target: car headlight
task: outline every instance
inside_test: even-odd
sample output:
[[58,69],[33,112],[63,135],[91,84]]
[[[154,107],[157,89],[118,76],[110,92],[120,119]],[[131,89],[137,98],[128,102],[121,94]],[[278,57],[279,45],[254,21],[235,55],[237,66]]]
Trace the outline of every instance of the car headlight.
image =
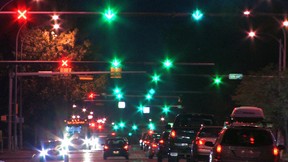
[[69,146],[71,144],[71,140],[67,138],[66,138],[62,140],[62,145],[61,143],[62,147],[64,147],[64,148]]
[[40,152],[40,156],[46,156],[48,151],[49,150],[41,150]]

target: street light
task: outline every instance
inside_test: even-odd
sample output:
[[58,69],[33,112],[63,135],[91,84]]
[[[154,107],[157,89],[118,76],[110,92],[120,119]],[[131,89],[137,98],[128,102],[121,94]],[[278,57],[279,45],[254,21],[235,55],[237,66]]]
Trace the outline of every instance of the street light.
[[[286,46],[284,46],[283,48],[282,42],[282,40],[275,37],[275,36],[268,34],[266,35],[272,38],[279,43],[279,51],[278,66],[278,70],[280,73],[283,69],[284,72],[285,68],[284,67],[286,67],[286,61],[284,59],[284,55],[286,55],[286,53],[284,51],[284,47],[286,48]],[[251,31],[249,32],[248,33],[248,38],[249,36],[252,40],[253,39],[258,37],[258,35],[255,31]],[[283,68],[281,65],[283,64]],[[283,59],[283,63],[282,60],[282,58]],[[283,49],[283,52],[282,50]],[[283,58],[282,57],[283,55]]]

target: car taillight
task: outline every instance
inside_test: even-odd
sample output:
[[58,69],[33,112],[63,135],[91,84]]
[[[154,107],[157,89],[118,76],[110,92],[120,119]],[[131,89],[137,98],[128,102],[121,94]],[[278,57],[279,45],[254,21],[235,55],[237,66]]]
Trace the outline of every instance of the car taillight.
[[205,140],[201,139],[200,139],[196,141],[196,144],[199,145],[204,145],[205,144]]
[[125,145],[124,148],[126,150],[128,150],[129,146],[128,148],[128,145]]
[[172,130],[170,135],[173,139],[174,138],[176,137],[176,133],[175,130]]
[[106,144],[104,147],[104,150],[110,149],[109,148]]
[[164,144],[164,140],[159,140],[159,144]]
[[155,148],[157,147],[157,144],[152,144],[152,147]]
[[278,156],[279,154],[279,149],[276,147],[274,147],[273,150],[273,154],[274,156]]
[[219,155],[222,151],[222,146],[221,145],[217,145],[216,147],[216,151]]

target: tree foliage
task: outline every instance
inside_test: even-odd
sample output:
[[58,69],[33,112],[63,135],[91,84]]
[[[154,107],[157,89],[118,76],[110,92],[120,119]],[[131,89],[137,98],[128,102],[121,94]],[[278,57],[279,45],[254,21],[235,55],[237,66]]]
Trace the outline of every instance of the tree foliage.
[[273,122],[274,128],[282,130],[286,136],[285,139],[288,139],[287,120],[288,122],[288,77],[287,72],[280,72],[275,69],[272,65],[270,65],[257,72],[252,72],[248,75],[244,77],[241,83],[236,90],[235,96],[232,98],[237,104],[241,105],[254,106],[261,107],[264,111],[265,115],[267,119]]
[[[89,92],[101,92],[105,90],[107,79],[106,75],[100,75],[94,76],[94,80],[89,82],[81,81],[74,75],[54,75],[56,76],[45,77],[33,76],[21,78],[23,93],[23,98],[25,111],[29,116],[34,115],[35,119],[41,115],[38,114],[49,111],[64,111],[62,105],[66,103],[71,105],[76,102],[80,102],[86,99]],[[63,57],[73,61],[82,61],[89,52],[90,42],[87,40],[82,41],[77,40],[77,36],[78,30],[76,29],[69,31],[57,33],[46,29],[35,28],[33,29],[25,29],[21,36],[21,48],[19,49],[18,60],[55,61],[60,61]],[[24,72],[51,71],[59,72],[59,64],[50,64],[38,63],[36,64],[31,64],[19,67],[19,71]],[[88,66],[72,64],[72,71],[89,71]]]

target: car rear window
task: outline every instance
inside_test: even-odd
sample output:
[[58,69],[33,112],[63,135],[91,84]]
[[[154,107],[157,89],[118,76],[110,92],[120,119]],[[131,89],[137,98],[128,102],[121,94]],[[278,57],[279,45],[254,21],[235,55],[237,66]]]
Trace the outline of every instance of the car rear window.
[[218,137],[219,133],[220,132],[222,128],[203,128],[199,134],[198,136],[201,137]]
[[124,145],[125,143],[124,139],[109,139],[108,141],[107,139],[107,144],[110,145]]
[[196,115],[198,116],[190,115],[185,115],[177,117],[173,125],[173,127],[200,127],[202,125],[212,125],[214,124],[213,117],[209,118],[211,117],[206,116],[202,116]]
[[266,130],[258,129],[227,129],[223,137],[223,139],[221,143],[222,145],[239,146],[252,146],[250,147],[257,146],[265,146],[272,145],[273,143],[273,138],[270,132]]

